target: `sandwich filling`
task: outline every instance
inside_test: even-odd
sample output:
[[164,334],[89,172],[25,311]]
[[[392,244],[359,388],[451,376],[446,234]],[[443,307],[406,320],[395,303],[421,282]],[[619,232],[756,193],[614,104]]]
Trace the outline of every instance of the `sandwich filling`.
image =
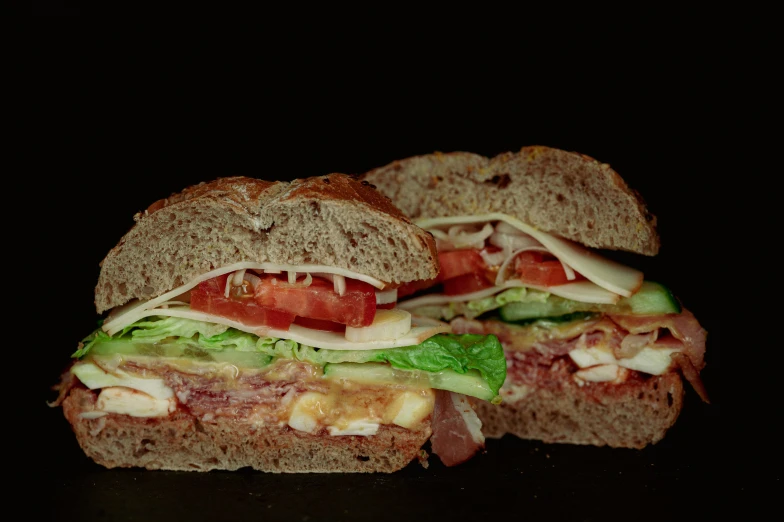
[[704,401],[709,400],[698,374],[704,366],[705,332],[690,312],[682,307],[665,286],[644,279],[642,272],[610,260],[579,244],[541,231],[505,213],[420,220],[417,224],[431,233],[436,239],[441,270],[437,279],[405,285],[397,290],[401,307],[415,316],[448,322],[453,333],[491,334],[498,337],[506,350],[509,377],[501,392],[505,400],[518,400],[534,387],[557,387],[567,378],[582,386],[602,386],[602,393],[607,393],[607,386],[633,382],[679,369]]
[[414,318],[410,312],[397,308],[397,288],[367,276],[323,266],[276,266],[269,263],[242,263],[214,270],[152,300],[134,302],[112,311],[101,326],[84,339],[72,357],[76,360],[60,384],[58,405],[75,385],[95,391],[81,416],[99,425],[103,416],[122,415],[153,421],[184,410],[206,424],[228,418],[258,426],[276,426],[315,436],[374,436],[383,425],[433,433],[432,449],[447,466],[465,461],[484,446],[480,422],[469,405],[471,400],[501,401],[499,392],[508,371],[502,347],[495,335],[450,335],[448,326],[438,321]]

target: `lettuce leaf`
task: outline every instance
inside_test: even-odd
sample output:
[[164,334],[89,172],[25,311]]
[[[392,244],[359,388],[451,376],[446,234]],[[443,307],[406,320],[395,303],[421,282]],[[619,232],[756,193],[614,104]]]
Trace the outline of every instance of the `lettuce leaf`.
[[503,383],[506,375],[506,363],[501,344],[495,336],[442,334],[432,337],[417,345],[377,350],[327,350],[300,344],[292,340],[258,336],[221,325],[188,319],[156,316],[137,322],[112,337],[98,329],[84,339],[72,357],[83,358],[93,349],[103,354],[116,352],[133,353],[137,345],[139,354],[189,356],[194,350],[151,350],[151,345],[174,347],[184,345],[195,348],[200,352],[212,353],[229,351],[261,353],[270,356],[270,362],[280,358],[299,360],[322,366],[328,363],[352,362],[356,363],[375,362],[388,363],[398,369],[437,372],[447,369],[463,374],[470,370],[477,370],[496,394]]

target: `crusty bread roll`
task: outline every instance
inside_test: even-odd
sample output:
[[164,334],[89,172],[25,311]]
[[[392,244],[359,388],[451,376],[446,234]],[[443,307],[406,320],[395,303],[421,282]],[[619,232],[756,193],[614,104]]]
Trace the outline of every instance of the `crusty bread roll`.
[[368,185],[344,174],[332,174],[290,182],[270,182],[244,177],[224,178],[192,187],[152,205],[135,216],[136,223],[103,260],[95,294],[96,310],[100,313],[136,298],[146,300],[156,297],[212,269],[242,261],[269,262],[284,264],[320,264],[349,269],[393,284],[436,277],[438,269],[435,245],[431,236],[411,223],[388,199]]
[[[377,187],[414,221],[438,217],[467,216],[495,213],[508,214],[536,228],[594,248],[625,251],[652,256],[657,254],[660,244],[655,217],[647,209],[644,201],[610,166],[582,154],[541,146],[532,146],[490,158],[465,152],[427,154],[399,160],[365,173],[362,178]],[[501,393],[504,399],[500,406],[481,403],[476,408],[486,436],[499,437],[508,432],[523,438],[555,443],[588,444],[602,446],[640,448],[660,440],[677,419],[683,406],[684,387],[681,374],[677,371],[616,384],[594,383],[579,385],[562,367],[557,371],[542,365],[536,367],[538,386],[525,386],[510,372]],[[518,345],[510,333],[503,344],[509,360],[532,347]],[[502,322],[485,320],[480,315],[474,323],[480,326],[471,332],[497,333]],[[701,365],[692,374],[696,383]],[[707,400],[704,389],[699,389],[700,396]],[[571,366],[567,356],[560,360]]]
[[542,146],[529,146],[516,153],[504,153],[490,159],[473,153],[461,152],[427,154],[399,160],[366,173],[363,177],[392,199],[395,205],[413,220],[447,216],[484,214],[495,212],[508,214],[543,231],[556,234],[594,248],[622,250],[648,255],[658,254],[659,244],[655,216],[649,213],[642,198],[609,166],[585,155]]
[[[103,357],[96,382],[70,370],[94,366],[100,356],[85,351],[62,377],[55,406],[61,405],[84,453],[103,466],[195,471],[234,470],[245,467],[271,472],[392,472],[425,455],[422,447],[432,435],[438,414],[437,393],[425,384],[370,383],[348,379],[324,380],[324,367],[279,353],[264,366],[243,365],[202,353],[168,357],[156,351],[155,341],[139,341],[147,352],[111,352]],[[270,182],[244,177],[221,178],[193,186],[153,204],[135,216],[136,224],[103,259],[94,302],[99,313],[136,299],[149,300],[181,286],[211,270],[242,262],[339,267],[393,284],[435,278],[439,269],[434,238],[414,224],[368,183],[341,173],[289,182]],[[337,424],[322,425],[314,418],[333,413]],[[302,406],[302,399],[315,393],[316,406]],[[242,348],[244,355],[255,355],[253,349]]]
[[524,439],[540,440],[547,443],[563,443],[640,449],[660,441],[674,424],[683,408],[684,390],[681,377],[676,373],[667,373],[660,376],[652,376],[644,381],[636,381],[622,385],[606,384],[598,393],[595,387],[580,386],[571,380],[557,379],[558,387],[550,388],[509,386],[521,397],[507,399],[499,406],[478,402],[474,408],[483,422],[483,431],[487,437],[499,438],[508,432]]
[[268,472],[392,472],[400,469],[419,456],[422,446],[432,434],[429,418],[414,431],[393,425],[383,425],[372,437],[356,436],[335,437],[303,433],[287,426],[259,425],[250,421],[219,418],[210,422],[202,422],[182,408],[166,418],[142,418],[113,414],[91,419],[81,415],[95,411],[96,393],[82,388],[74,388],[62,404],[65,416],[69,421],[84,452],[97,463],[108,468],[132,467],[186,471],[235,470],[246,467]]

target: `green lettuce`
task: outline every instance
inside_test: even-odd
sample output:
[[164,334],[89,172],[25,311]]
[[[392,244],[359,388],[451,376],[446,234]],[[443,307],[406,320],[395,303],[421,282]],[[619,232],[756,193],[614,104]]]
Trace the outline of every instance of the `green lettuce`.
[[84,339],[72,357],[81,358],[93,350],[100,354],[119,353],[132,353],[163,356],[210,357],[209,353],[236,352],[255,352],[269,356],[268,363],[278,359],[294,359],[322,366],[328,363],[355,363],[376,362],[387,363],[398,369],[437,372],[447,369],[463,374],[470,370],[477,370],[496,394],[506,377],[506,363],[500,342],[494,335],[436,335],[417,345],[376,350],[335,350],[321,349],[301,344],[291,340],[272,337],[261,337],[229,327],[190,319],[154,316],[133,324],[111,337],[99,329]]

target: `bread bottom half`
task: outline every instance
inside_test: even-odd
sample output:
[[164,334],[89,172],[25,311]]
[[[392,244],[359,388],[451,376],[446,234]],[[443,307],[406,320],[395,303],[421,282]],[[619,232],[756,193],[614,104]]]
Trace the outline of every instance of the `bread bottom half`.
[[342,436],[314,435],[277,425],[258,426],[248,421],[219,418],[210,422],[203,422],[182,408],[164,418],[142,418],[116,414],[90,419],[80,415],[94,410],[97,393],[75,386],[62,403],[64,414],[70,424],[83,451],[97,463],[108,468],[133,467],[162,470],[192,471],[233,470],[247,467],[266,472],[394,472],[404,467],[418,456],[421,448],[432,434],[428,418],[415,432],[395,425],[382,425],[374,436]]
[[600,384],[588,383],[581,386],[570,379],[560,379],[557,386],[520,388],[508,379],[505,387],[520,394],[516,397],[497,406],[479,401],[474,407],[483,424],[483,432],[487,437],[498,438],[509,432],[523,439],[539,440],[545,442],[632,448],[639,449],[660,441],[675,422],[683,406],[684,390],[680,374],[672,372],[622,384]]

